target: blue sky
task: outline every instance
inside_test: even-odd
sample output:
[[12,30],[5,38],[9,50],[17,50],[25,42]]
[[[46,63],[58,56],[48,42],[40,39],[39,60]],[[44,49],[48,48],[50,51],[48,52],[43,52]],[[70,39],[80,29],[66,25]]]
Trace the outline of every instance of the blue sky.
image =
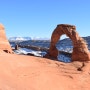
[[25,36],[36,37],[40,37],[44,38],[45,37],[50,38],[51,35],[57,24],[69,24],[76,25],[77,29],[78,33],[79,31],[80,36],[89,36],[90,34],[89,32],[90,28],[90,0],[0,0],[0,23],[1,23],[5,26],[7,37],[16,36]]

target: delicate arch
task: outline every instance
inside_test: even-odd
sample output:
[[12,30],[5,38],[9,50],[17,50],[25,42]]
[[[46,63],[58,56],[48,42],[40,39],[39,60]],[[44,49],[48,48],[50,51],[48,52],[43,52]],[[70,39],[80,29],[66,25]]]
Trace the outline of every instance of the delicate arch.
[[86,43],[83,38],[82,39],[76,31],[76,27],[73,25],[63,24],[59,24],[61,25],[57,25],[57,26],[53,32],[51,37],[51,41],[49,50],[47,54],[46,53],[45,57],[50,58],[52,58],[57,59],[58,53],[58,51],[56,47],[56,43],[59,41],[60,37],[64,34],[66,34],[66,36],[67,36],[72,40],[73,48],[72,57],[72,61],[78,61],[76,60],[81,61],[86,61],[90,60],[90,54]]

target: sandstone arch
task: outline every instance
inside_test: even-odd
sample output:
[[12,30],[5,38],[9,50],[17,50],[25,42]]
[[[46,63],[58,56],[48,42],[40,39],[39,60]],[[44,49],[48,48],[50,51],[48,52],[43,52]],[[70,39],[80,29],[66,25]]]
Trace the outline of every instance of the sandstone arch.
[[71,56],[73,62],[74,61],[86,61],[90,60],[90,53],[88,49],[87,45],[83,38],[80,37],[76,30],[76,27],[74,25],[64,24],[59,24],[61,25],[57,25],[57,26],[53,32],[51,38],[50,48],[48,52],[45,56],[45,57],[50,58],[52,58],[57,59],[58,53],[58,51],[56,47],[56,44],[60,38],[63,34],[67,34],[65,35],[68,36],[72,41],[73,47],[72,58]]

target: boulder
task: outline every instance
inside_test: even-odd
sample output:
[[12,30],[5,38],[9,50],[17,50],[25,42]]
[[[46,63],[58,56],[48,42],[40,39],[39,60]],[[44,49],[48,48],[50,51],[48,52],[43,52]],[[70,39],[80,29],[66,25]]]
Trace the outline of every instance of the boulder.
[[8,53],[12,53],[12,50],[7,38],[6,35],[4,26],[1,24],[0,25],[0,50],[4,51]]
[[90,59],[90,53],[88,49],[87,44],[84,39],[80,37],[76,30],[76,26],[67,24],[60,24],[58,25],[57,26],[53,32],[51,37],[51,41],[49,51],[48,52],[44,57],[48,58],[52,58],[57,59],[58,53],[58,51],[56,47],[56,44],[59,40],[62,35],[66,34],[66,36],[70,38],[72,40],[73,48],[72,57],[71,55],[72,61],[89,61]]

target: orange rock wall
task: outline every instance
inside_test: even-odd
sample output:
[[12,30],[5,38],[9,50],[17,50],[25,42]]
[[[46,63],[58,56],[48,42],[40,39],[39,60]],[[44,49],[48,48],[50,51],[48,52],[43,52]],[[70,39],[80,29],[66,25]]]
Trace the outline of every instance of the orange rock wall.
[[3,25],[1,23],[0,26],[0,50],[7,51],[5,52],[12,53],[12,50],[7,38],[6,37],[5,29]]

